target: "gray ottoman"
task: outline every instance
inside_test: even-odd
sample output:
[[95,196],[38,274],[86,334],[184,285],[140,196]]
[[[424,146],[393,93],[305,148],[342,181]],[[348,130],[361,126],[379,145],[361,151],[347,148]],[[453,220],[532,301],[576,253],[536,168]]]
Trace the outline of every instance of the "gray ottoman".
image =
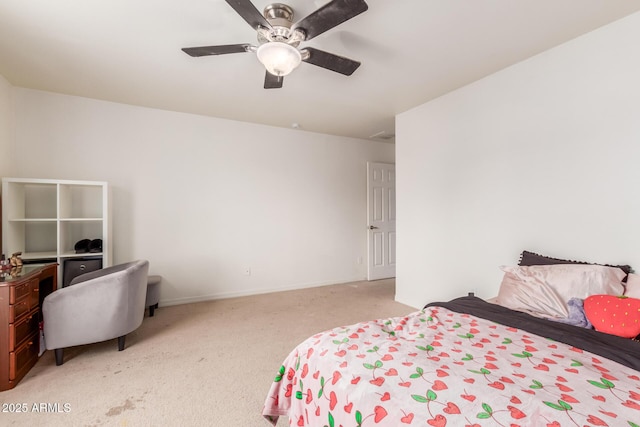
[[149,308],[149,316],[152,317],[154,316],[154,311],[158,306],[159,299],[160,293],[160,284],[163,276],[155,275],[149,275],[147,282],[147,289],[145,306]]

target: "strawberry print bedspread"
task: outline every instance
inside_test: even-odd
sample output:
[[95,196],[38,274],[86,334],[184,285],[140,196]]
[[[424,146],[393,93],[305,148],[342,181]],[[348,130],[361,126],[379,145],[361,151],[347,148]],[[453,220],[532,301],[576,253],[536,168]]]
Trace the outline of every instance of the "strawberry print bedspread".
[[263,416],[275,426],[280,416],[287,416],[290,426],[334,427],[463,426],[467,427],[506,426],[623,426],[640,427],[640,373],[636,370],[574,346],[468,314],[455,312],[440,306],[432,306],[404,317],[376,320],[334,329],[312,336],[293,350],[276,373],[263,410]]

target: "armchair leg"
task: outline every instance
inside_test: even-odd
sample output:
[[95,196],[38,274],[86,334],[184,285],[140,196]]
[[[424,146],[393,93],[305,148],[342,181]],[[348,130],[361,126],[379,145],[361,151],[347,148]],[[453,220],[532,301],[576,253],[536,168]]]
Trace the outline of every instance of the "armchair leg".
[[119,337],[118,338],[118,351],[123,351],[125,347],[125,339],[126,335],[124,335]]
[[59,349],[55,349],[54,352],[55,356],[56,366],[59,366],[63,364],[63,349],[61,348]]

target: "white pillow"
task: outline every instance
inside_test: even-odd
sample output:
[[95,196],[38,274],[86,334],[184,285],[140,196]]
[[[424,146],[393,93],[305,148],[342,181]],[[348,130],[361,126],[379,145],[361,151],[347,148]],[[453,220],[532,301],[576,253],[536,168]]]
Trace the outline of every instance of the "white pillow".
[[595,265],[571,264],[555,264],[553,265],[521,266],[510,267],[506,266],[499,267],[505,272],[497,298],[499,304],[514,310],[523,311],[538,317],[549,318],[568,318],[569,314],[567,302],[572,298],[584,299],[590,295],[598,294],[623,295],[624,287],[621,282],[626,275],[620,268]]

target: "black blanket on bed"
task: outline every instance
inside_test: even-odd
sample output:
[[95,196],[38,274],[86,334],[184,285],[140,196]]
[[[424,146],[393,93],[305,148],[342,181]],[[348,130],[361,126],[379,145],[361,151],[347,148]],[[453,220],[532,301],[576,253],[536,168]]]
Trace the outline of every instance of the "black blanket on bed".
[[490,303],[473,296],[467,296],[454,299],[448,302],[437,302],[429,303],[424,307],[439,306],[460,313],[465,313],[492,321],[507,326],[514,327],[541,336],[579,348],[609,359],[636,370],[640,371],[640,342],[600,332],[590,329],[582,328],[562,323],[535,317],[526,313],[512,310],[505,307]]

